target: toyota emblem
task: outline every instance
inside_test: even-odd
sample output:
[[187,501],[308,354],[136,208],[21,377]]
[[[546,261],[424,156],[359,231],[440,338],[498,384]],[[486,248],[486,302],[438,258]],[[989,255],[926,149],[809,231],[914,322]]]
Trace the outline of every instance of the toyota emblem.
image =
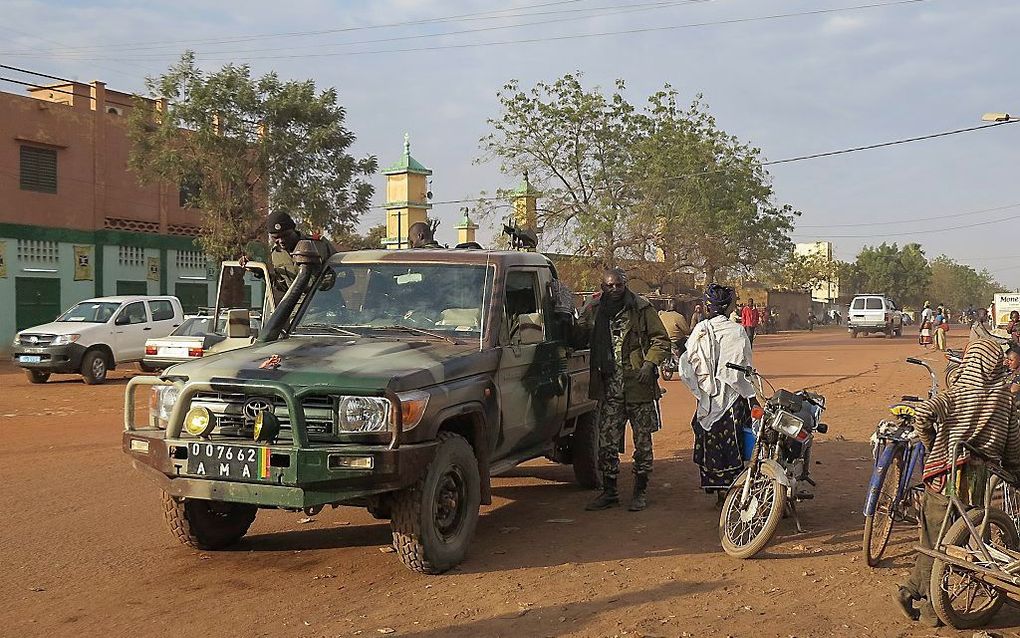
[[263,397],[256,397],[246,401],[243,406],[242,411],[247,420],[254,421],[257,415],[262,412],[273,412],[273,404],[271,400]]

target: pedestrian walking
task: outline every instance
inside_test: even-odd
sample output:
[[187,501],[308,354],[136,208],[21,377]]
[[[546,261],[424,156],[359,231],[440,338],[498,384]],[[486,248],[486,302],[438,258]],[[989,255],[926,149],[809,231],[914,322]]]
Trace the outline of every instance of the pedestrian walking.
[[743,429],[751,425],[750,402],[755,396],[754,388],[743,373],[729,368],[726,363],[751,366],[751,345],[746,331],[727,319],[727,312],[734,302],[734,291],[727,287],[712,283],[706,291],[706,307],[709,317],[693,328],[686,353],[680,357],[680,376],[697,400],[697,408],[691,422],[695,438],[693,459],[700,469],[701,488],[710,493],[715,492],[720,506],[730,485],[743,470],[742,443]]
[[745,305],[741,311],[741,324],[744,328],[751,346],[753,347],[753,343],[757,326],[759,325],[760,317],[758,309],[755,307],[755,303],[753,299],[749,299],[747,305]]
[[946,334],[948,330],[948,322],[943,307],[939,306],[932,321],[933,340],[936,347],[939,351],[945,351],[946,347]]
[[1020,343],[1020,311],[1015,310],[1010,312],[1009,317],[1009,321],[1007,325],[1007,332],[1014,343]]
[[919,344],[927,348],[932,345],[932,322],[934,315],[931,306],[930,301],[925,301],[919,324]]
[[657,381],[657,367],[665,361],[670,352],[669,336],[652,304],[645,298],[629,290],[625,273],[619,269],[611,269],[604,272],[601,296],[593,300],[582,309],[577,325],[591,346],[589,396],[598,401],[599,454],[598,461],[603,483],[602,493],[586,506],[587,510],[603,510],[619,504],[617,482],[619,471],[619,455],[623,450],[626,425],[630,421],[634,444],[633,469],[635,477],[634,490],[629,511],[640,511],[647,507],[647,486],[653,463],[652,435],[661,425],[657,402],[661,393]]
[[[933,548],[948,507],[947,493],[951,490],[966,503],[981,506],[987,476],[985,462],[965,451],[957,485],[947,485],[953,446],[962,441],[970,442],[985,460],[998,464],[1013,472],[1020,470],[1020,427],[1017,420],[1017,408],[1006,382],[1002,348],[993,340],[977,340],[968,346],[961,367],[960,375],[950,388],[916,406],[915,430],[927,450],[922,477],[925,488],[920,511],[920,547]],[[918,553],[908,579],[899,586],[895,599],[905,615],[912,620],[920,619],[933,626],[938,623],[928,595],[933,561],[930,556]],[[922,602],[920,610],[914,608],[915,602]]]

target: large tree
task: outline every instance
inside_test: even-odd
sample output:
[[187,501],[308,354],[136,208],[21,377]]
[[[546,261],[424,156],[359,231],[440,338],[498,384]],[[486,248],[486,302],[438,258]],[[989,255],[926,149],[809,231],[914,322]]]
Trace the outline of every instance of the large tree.
[[775,204],[771,181],[760,160],[760,151],[721,130],[698,96],[686,109],[678,106],[678,93],[667,85],[663,90],[651,96],[646,111],[638,118],[641,133],[635,143],[632,177],[641,199],[632,222],[641,225],[649,253],[659,253],[675,273],[692,269],[703,273],[707,281],[715,281],[723,271],[728,274],[757,274],[761,267],[784,260],[794,249],[789,237],[797,212],[788,206]]
[[264,219],[270,210],[286,210],[309,230],[340,236],[351,232],[361,214],[369,208],[373,187],[366,179],[378,167],[375,157],[355,158],[348,152],[356,137],[345,126],[345,112],[334,88],[318,91],[313,81],[282,81],[274,72],[254,79],[248,66],[231,64],[208,74],[197,67],[193,53],[188,52],[162,76],[146,80],[149,91],[160,99],[155,110],[142,100],[129,118],[129,135],[133,144],[129,164],[145,182],[162,181],[187,187],[190,206],[203,210],[200,243],[207,253],[218,259],[235,257],[252,240],[265,238]]
[[918,306],[923,300],[931,279],[931,269],[920,244],[909,243],[900,248],[896,243],[890,244],[884,242],[876,247],[866,246],[858,253],[856,261],[852,266],[844,267],[840,275],[840,289],[851,294],[866,293],[887,294],[900,304]]
[[550,84],[542,82],[525,91],[516,80],[507,83],[497,94],[502,111],[499,117],[488,120],[493,131],[480,140],[483,156],[480,161],[497,159],[504,173],[517,176],[527,171],[529,179],[544,192],[537,215],[538,229],[547,245],[588,257],[595,257],[601,267],[616,263],[617,253],[638,243],[627,220],[636,197],[635,188],[629,184],[630,153],[636,133],[634,109],[622,96],[623,82],[617,80],[615,92],[607,96],[600,88],[587,89],[581,84],[579,75],[568,74]]
[[933,303],[940,303],[957,310],[963,309],[970,305],[980,308],[988,305],[996,292],[1000,292],[1003,288],[986,270],[978,271],[968,265],[958,263],[943,254],[931,261],[931,278],[927,296]]

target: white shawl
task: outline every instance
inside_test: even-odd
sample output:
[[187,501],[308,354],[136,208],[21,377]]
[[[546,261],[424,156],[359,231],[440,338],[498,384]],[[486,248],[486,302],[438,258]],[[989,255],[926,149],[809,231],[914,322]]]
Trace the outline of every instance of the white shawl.
[[744,328],[725,317],[717,315],[696,325],[687,341],[687,350],[680,358],[680,377],[690,389],[697,400],[697,416],[701,427],[707,431],[734,404],[738,397],[750,398],[755,396],[754,387],[743,373],[727,367],[725,363],[734,363],[745,366],[752,365],[751,346]]

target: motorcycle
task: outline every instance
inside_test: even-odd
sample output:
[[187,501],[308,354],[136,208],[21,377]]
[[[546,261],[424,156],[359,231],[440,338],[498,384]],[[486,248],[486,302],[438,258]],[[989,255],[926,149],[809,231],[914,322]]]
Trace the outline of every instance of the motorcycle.
[[[820,421],[825,405],[825,397],[805,390],[793,392],[783,389],[775,390],[769,382],[752,367],[728,363],[727,367],[740,371],[752,379],[761,403],[750,410],[756,438],[747,468],[731,485],[724,500],[719,525],[720,540],[725,553],[744,560],[759,553],[771,540],[785,512],[791,513],[799,532],[803,532],[797,515],[796,502],[813,498],[813,494],[799,491],[798,487],[802,482],[814,486],[815,482],[809,477],[810,451],[815,433],[825,434],[829,427]],[[771,396],[765,398],[765,383],[770,387]]]
[[679,349],[675,345],[670,349],[670,354],[667,358],[661,365],[659,371],[663,380],[667,381],[671,380],[679,371],[679,357],[681,353]]

